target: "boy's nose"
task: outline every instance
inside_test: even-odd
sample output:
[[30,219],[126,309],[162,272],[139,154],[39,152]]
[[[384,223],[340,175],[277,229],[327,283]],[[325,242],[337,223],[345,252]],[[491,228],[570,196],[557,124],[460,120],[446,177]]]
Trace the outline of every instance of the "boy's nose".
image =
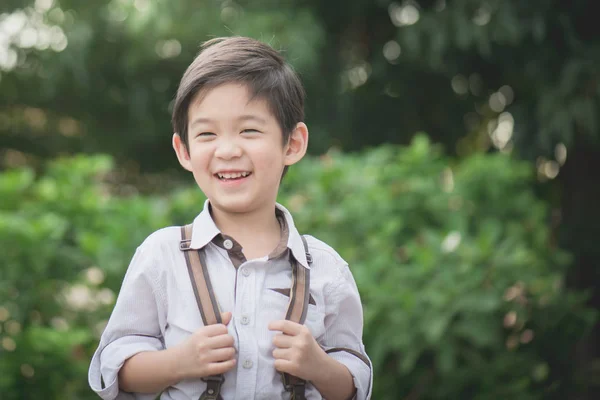
[[218,145],[215,152],[215,156],[219,158],[226,159],[236,158],[242,156],[242,150],[240,146],[233,140],[222,140]]

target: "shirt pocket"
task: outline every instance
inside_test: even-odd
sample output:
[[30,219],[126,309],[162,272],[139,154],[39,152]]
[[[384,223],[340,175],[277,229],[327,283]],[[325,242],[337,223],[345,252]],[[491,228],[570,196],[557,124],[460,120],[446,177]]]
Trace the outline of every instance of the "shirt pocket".
[[[260,312],[265,320],[270,321],[280,319],[284,319],[288,308],[290,298],[289,295],[289,288],[285,289],[271,288],[267,288],[263,290],[260,307]],[[325,330],[324,322],[325,314],[321,309],[322,305],[316,304],[311,304],[314,300],[309,303],[306,318],[304,325],[308,327],[312,334],[317,340],[324,334]]]
[[167,317],[167,325],[165,331],[165,346],[168,348],[180,343],[203,326],[199,309],[194,303],[194,307],[188,306],[181,306],[181,303],[179,307],[170,307]]

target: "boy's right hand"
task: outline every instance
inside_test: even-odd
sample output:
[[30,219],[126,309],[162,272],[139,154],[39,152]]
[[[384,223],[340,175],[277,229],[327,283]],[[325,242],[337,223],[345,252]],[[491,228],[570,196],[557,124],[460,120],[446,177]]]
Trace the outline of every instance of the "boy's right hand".
[[231,312],[221,313],[223,324],[210,325],[200,328],[178,346],[177,356],[179,360],[177,364],[179,368],[182,379],[199,378],[222,374],[230,370],[235,366],[236,360],[236,352],[233,346],[234,340],[227,330],[227,326],[231,320],[232,316]]

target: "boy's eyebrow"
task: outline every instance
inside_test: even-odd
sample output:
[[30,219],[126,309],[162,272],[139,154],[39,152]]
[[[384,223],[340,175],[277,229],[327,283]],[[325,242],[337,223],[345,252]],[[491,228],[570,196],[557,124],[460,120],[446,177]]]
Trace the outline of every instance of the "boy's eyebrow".
[[258,116],[249,114],[250,115],[243,115],[237,118],[238,121],[246,121],[251,120],[264,124],[266,124],[266,121],[262,118]]
[[[249,114],[247,115],[242,115],[235,119],[238,121],[254,121],[262,124],[266,124],[266,120],[258,116]],[[198,117],[191,122],[190,126],[197,124],[205,123],[208,124],[215,122],[210,118]]]

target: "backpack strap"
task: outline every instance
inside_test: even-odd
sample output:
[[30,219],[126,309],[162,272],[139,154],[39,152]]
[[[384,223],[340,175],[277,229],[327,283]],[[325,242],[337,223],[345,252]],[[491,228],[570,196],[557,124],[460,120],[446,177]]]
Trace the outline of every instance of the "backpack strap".
[[[290,262],[292,266],[292,287],[290,291],[290,299],[285,319],[301,324],[305,322],[309,302],[310,290],[310,270],[301,266],[290,254]],[[305,393],[306,381],[286,373],[282,373],[282,380],[285,390],[291,393],[291,400],[306,400]],[[312,262],[312,257],[309,252],[307,242],[304,236],[301,236],[304,246],[307,261],[310,265]]]
[[[206,260],[203,248],[195,251],[189,247],[191,243],[192,231],[192,225],[181,226],[181,237],[180,248],[184,253],[189,275],[198,307],[205,326],[222,323],[221,315],[212,286],[206,265]],[[220,393],[222,385],[225,377],[221,374],[219,375],[211,376],[201,379],[207,383],[207,387],[198,400],[222,400]]]
[[[181,226],[181,235],[180,248],[184,253],[188,271],[196,300],[204,325],[222,323],[221,315],[206,266],[206,259],[203,249],[195,251],[190,248],[192,233],[192,224]],[[292,268],[292,287],[290,291],[290,299],[285,319],[301,324],[305,323],[310,295],[310,270],[301,266],[290,254],[290,261]],[[291,395],[291,400],[306,400],[305,393],[306,381],[286,373],[282,373],[282,379],[284,387]],[[201,379],[207,383],[207,388],[198,400],[222,400],[220,393],[224,379],[222,374]],[[304,236],[301,236],[304,246],[307,262],[312,265],[312,257],[309,252],[307,242]]]

